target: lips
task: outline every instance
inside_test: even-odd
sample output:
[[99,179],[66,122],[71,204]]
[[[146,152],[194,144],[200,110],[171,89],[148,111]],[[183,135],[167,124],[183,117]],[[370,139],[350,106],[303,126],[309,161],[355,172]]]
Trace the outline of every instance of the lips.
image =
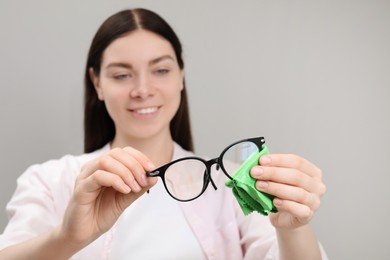
[[158,109],[158,107],[156,106],[152,107],[149,107],[133,109],[130,109],[130,111],[135,113],[137,114],[144,115],[151,114],[157,111]]

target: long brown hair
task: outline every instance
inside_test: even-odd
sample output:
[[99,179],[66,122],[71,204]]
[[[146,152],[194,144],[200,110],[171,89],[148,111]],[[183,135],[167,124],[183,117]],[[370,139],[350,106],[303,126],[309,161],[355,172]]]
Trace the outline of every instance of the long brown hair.
[[[84,83],[85,87],[84,106],[84,152],[91,152],[102,147],[113,139],[115,135],[115,126],[113,121],[107,111],[104,102],[99,100],[89,73],[91,67],[96,75],[99,76],[103,52],[113,41],[135,30],[140,29],[148,30],[161,36],[170,42],[175,52],[180,69],[184,69],[184,63],[182,57],[182,46],[177,36],[168,23],[157,14],[149,10],[143,9],[130,9],[117,12],[104,21],[96,33],[92,41],[89,51],[85,70]],[[181,101],[178,110],[170,123],[170,129],[173,140],[187,150],[193,151],[193,143],[190,125],[188,102],[185,84],[185,80],[183,80],[184,89],[181,92]]]

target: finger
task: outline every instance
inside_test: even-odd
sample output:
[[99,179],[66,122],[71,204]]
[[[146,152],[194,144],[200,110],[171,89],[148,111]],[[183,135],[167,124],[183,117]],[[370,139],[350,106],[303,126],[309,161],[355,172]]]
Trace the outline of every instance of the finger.
[[282,184],[268,181],[256,181],[256,188],[261,191],[272,195],[283,200],[287,200],[296,202],[304,205],[309,207],[314,210],[318,208],[320,203],[320,199],[318,195],[307,191],[299,187]]
[[317,179],[309,176],[296,169],[292,168],[268,167],[260,166],[256,166],[251,169],[251,176],[256,179],[264,181],[270,181],[278,183],[285,184],[302,188],[307,191],[320,194],[323,189],[323,183]]
[[314,214],[314,210],[307,206],[302,204],[300,204],[294,201],[284,200],[278,199],[280,198],[275,198],[273,202],[276,207],[280,213],[285,212],[286,212],[295,217],[301,224],[305,224],[309,222],[310,221]]
[[103,170],[114,174],[120,176],[129,187],[134,191],[139,191],[141,188],[134,175],[132,171],[119,161],[115,158],[115,153],[119,153],[117,152],[119,151],[115,150],[107,154],[102,156],[99,161],[98,164],[98,168],[99,170]]
[[121,177],[113,173],[101,170],[96,171],[96,172],[85,179],[81,180],[80,185],[79,183],[79,188],[85,192],[94,192],[98,191],[103,187],[111,187],[119,192],[126,194],[130,192],[131,188],[125,183]]
[[299,156],[291,154],[267,154],[269,155],[265,155],[260,158],[260,165],[267,166],[281,167],[288,168],[293,168],[297,169],[310,176],[318,178],[322,178],[322,173],[320,169],[312,163],[305,159]]
[[142,166],[146,171],[151,171],[155,169],[156,167],[152,161],[145,155],[139,151],[131,147],[125,147],[123,149],[137,160]]
[[123,165],[130,171],[130,176],[126,176],[132,181],[136,180],[138,184],[139,184],[143,187],[147,187],[148,183],[146,175],[146,169],[142,166],[141,162],[131,155],[126,151],[123,149],[119,149],[119,148],[112,151],[112,157]]
[[80,173],[78,177],[82,179],[85,178],[86,178],[92,174],[97,170],[98,170],[98,162],[100,158],[96,158],[90,161],[89,161],[83,165],[82,165]]

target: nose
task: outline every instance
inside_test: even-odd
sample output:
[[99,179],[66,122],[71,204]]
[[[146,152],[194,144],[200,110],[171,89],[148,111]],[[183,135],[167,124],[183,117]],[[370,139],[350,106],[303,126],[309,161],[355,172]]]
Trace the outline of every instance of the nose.
[[148,97],[149,96],[153,95],[153,89],[150,81],[146,75],[140,75],[136,78],[135,83],[130,92],[130,96],[133,98],[144,99]]

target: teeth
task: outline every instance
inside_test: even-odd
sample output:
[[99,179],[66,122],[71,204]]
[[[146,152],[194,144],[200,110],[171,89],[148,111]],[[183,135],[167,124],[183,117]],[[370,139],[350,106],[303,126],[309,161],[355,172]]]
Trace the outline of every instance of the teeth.
[[147,108],[144,108],[136,110],[135,112],[139,114],[147,114],[152,113],[156,111],[157,111],[157,107],[151,107]]

